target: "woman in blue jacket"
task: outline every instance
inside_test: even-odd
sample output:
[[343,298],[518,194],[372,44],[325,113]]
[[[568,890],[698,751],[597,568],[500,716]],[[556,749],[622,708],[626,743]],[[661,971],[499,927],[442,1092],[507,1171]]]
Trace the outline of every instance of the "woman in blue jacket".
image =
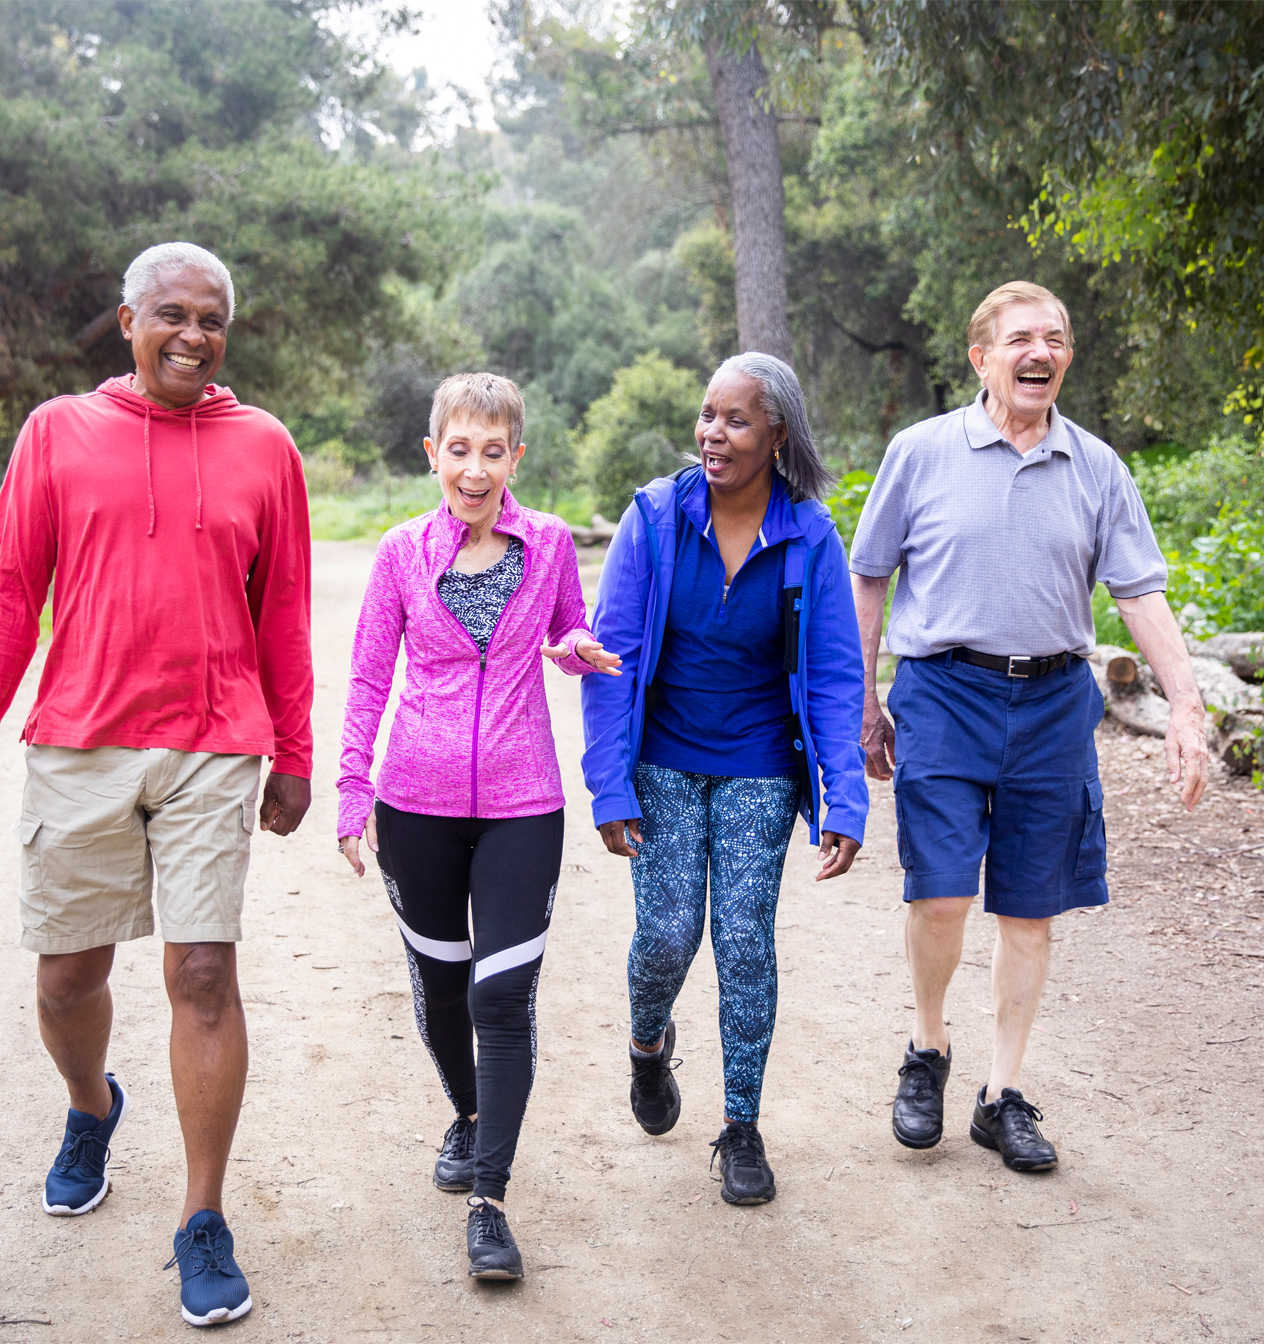
[[[592,627],[599,642],[623,658],[621,678],[586,678],[583,690],[586,783],[594,796],[593,817],[610,852],[631,857],[637,924],[629,956],[633,1114],[648,1134],[665,1134],[680,1116],[680,1094],[672,1072],[676,1032],[670,1013],[701,941],[710,868],[712,941],[716,959],[725,1083],[724,1126],[713,1147],[721,1165],[725,1201],[761,1204],[775,1197],[775,1183],[757,1125],[763,1076],[775,1019],[777,988],[774,930],[781,876],[796,812],[803,814],[823,863],[817,881],[847,872],[862,841],[868,802],[860,747],[863,671],[845,551],[821,497],[831,482],[812,439],[801,389],[792,368],[772,356],[751,352],[722,363],[708,386],[695,432],[701,463],[641,488],[622,518],[602,570]],[[817,777],[824,783],[824,824]]]

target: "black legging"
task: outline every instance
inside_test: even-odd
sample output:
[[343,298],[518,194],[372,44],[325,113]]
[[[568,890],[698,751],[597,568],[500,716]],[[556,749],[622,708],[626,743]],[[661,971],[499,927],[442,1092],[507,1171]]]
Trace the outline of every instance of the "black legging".
[[[564,812],[508,819],[448,818],[400,811],[379,800],[376,804],[380,866],[408,953],[417,1027],[458,1115],[479,1114],[473,1193],[502,1200],[536,1069],[536,989],[561,862]],[[472,911],[474,935],[471,949],[467,911]],[[479,1047],[476,1067],[472,1035],[476,1029]]]

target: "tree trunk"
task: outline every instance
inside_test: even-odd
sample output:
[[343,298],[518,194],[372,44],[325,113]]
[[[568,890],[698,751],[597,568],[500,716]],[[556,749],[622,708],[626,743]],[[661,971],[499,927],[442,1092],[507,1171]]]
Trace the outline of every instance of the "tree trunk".
[[706,44],[707,63],[722,132],[733,204],[738,335],[741,351],[756,350],[790,361],[792,350],[786,303],[784,195],[776,116],[755,93],[768,85],[767,71],[755,44],[740,57],[713,39]]

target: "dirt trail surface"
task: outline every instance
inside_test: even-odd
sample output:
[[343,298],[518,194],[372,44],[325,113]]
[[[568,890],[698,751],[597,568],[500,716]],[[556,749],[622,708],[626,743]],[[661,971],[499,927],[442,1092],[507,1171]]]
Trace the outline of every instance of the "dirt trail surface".
[[[714,966],[705,944],[677,1008],[683,1117],[671,1135],[651,1140],[632,1121],[627,1102],[625,958],[633,919],[628,867],[599,848],[580,775],[578,685],[549,668],[548,687],[569,802],[564,866],[539,995],[539,1069],[510,1189],[509,1213],[528,1268],[522,1285],[478,1285],[465,1277],[463,1200],[432,1188],[429,1168],[451,1112],[415,1031],[400,939],[376,873],[356,882],[335,850],[333,782],[351,635],[373,551],[369,545],[328,542],[315,546],[316,802],[295,837],[256,836],[240,965],[253,1051],[250,1078],[227,1187],[228,1213],[256,1307],[223,1335],[235,1341],[747,1341],[1174,1341],[1264,1339],[1258,1242],[1261,1226],[1259,1040],[1264,814],[1249,786],[1217,772],[1205,811],[1185,820],[1160,784],[1160,744],[1101,730],[1115,900],[1105,909],[1059,920],[1051,976],[1024,1078],[1063,1160],[1052,1175],[1016,1176],[967,1138],[971,1105],[989,1060],[991,920],[975,912],[950,1000],[955,1068],[947,1098],[947,1138],[931,1152],[906,1151],[891,1139],[888,1108],[910,1020],[891,788],[875,786],[869,839],[852,875],[819,887],[803,833],[793,843],[779,910],[781,997],[761,1119],[780,1194],[768,1207],[728,1208],[707,1165],[722,1109]],[[41,1182],[63,1131],[65,1093],[38,1039],[33,1000],[34,957],[18,948],[15,840],[0,883],[0,997],[6,1101],[0,1159],[0,1344],[181,1337],[175,1271],[162,1274],[183,1193],[181,1145],[170,1089],[158,940],[121,945],[115,967],[116,1023],[110,1064],[131,1091],[133,1109],[114,1146],[113,1193],[91,1216],[53,1220],[40,1211]],[[0,816],[17,818],[24,775],[17,735],[35,688],[35,668],[0,731]]]

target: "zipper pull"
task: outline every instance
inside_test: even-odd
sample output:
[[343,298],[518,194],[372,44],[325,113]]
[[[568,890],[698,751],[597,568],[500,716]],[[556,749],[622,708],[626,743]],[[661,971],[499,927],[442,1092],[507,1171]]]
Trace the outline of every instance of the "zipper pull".
[[480,652],[480,672],[485,671],[486,661],[486,650]]

